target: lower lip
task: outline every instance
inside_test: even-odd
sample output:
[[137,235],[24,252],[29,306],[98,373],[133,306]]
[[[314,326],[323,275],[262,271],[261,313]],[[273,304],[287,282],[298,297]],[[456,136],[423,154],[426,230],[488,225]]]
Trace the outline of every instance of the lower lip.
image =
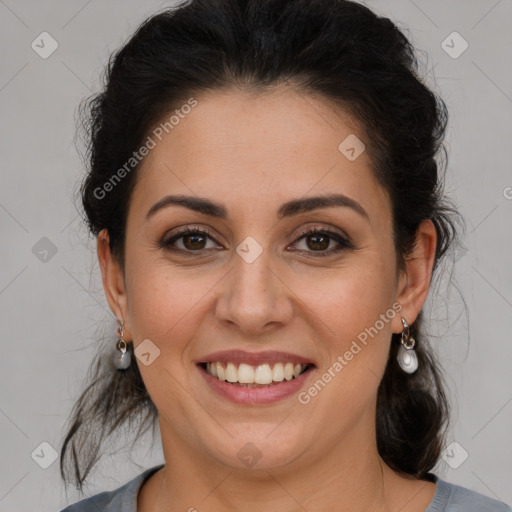
[[200,372],[203,376],[207,383],[213,391],[232,402],[239,404],[253,405],[260,404],[270,404],[286,398],[298,392],[312,373],[313,369],[309,369],[298,377],[288,381],[285,380],[280,383],[267,387],[259,387],[249,388],[231,384],[227,382],[219,380],[208,373],[202,366],[198,366]]

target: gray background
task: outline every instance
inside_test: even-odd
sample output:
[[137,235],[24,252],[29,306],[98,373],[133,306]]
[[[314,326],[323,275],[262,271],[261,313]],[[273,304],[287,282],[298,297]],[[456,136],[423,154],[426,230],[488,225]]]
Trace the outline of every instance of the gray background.
[[[0,193],[0,217],[3,242],[0,277],[1,330],[2,338],[0,418],[1,438],[0,511],[55,511],[80,498],[72,488],[66,495],[59,479],[57,459],[45,470],[38,464],[51,462],[51,451],[42,441],[59,450],[67,418],[96,349],[98,334],[107,333],[115,343],[115,323],[104,298],[93,243],[81,223],[72,198],[84,169],[74,145],[75,109],[82,98],[99,89],[100,74],[108,56],[127,38],[144,18],[170,3],[90,0],[30,1],[0,0],[0,35],[3,52],[0,79],[2,182]],[[449,155],[446,192],[454,200],[467,221],[465,247],[456,250],[437,280],[426,302],[432,340],[442,359],[454,408],[449,440],[458,443],[434,469],[441,477],[512,504],[512,402],[512,335],[512,230],[512,145],[511,0],[374,1],[367,4],[398,23],[421,51],[422,68],[429,84],[443,95],[451,114],[447,140]],[[87,495],[117,487],[149,467],[163,461],[159,439],[151,452],[149,438],[138,440],[134,450],[125,449],[112,458],[113,444],[91,480]],[[58,50],[44,60],[30,46],[44,30],[58,42]],[[463,54],[454,59],[440,45],[455,30],[470,44]],[[454,52],[460,49],[461,40],[447,39]]]

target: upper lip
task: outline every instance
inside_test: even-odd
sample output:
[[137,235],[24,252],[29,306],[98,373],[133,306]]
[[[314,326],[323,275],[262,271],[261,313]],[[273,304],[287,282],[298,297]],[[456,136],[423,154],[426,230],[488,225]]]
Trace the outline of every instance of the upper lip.
[[243,363],[256,366],[263,364],[285,363],[290,362],[296,364],[308,364],[315,365],[311,359],[296,354],[280,351],[264,351],[255,353],[242,350],[226,350],[212,353],[196,360],[196,364],[200,364],[210,362],[232,362],[236,364]]

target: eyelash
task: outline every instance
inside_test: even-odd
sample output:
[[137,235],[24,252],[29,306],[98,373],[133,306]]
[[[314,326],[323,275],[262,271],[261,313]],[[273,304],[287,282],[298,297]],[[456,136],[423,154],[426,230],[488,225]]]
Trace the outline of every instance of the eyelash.
[[[296,250],[302,252],[306,257],[315,258],[327,257],[347,249],[356,249],[348,239],[341,235],[327,229],[309,228],[296,239],[296,242],[313,235],[325,235],[339,244],[337,248],[326,251],[312,251]],[[206,249],[200,249],[196,251],[176,248],[172,244],[178,240],[188,235],[192,235],[196,234],[205,235],[217,243],[214,237],[206,228],[187,227],[180,230],[169,238],[163,240],[160,244],[161,248],[168,250],[191,254],[196,253],[200,253]],[[309,253],[315,253],[314,257]]]

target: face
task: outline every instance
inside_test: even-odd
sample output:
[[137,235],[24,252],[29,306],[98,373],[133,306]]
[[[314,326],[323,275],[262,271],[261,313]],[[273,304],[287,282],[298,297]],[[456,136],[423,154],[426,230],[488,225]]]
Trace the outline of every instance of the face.
[[[136,360],[149,393],[159,411],[163,445],[202,460],[238,468],[246,467],[251,456],[261,468],[300,467],[340,450],[356,450],[374,436],[376,393],[387,362],[392,332],[402,332],[401,316],[412,324],[426,296],[431,258],[427,260],[422,284],[415,287],[396,271],[390,200],[372,175],[369,142],[353,119],[323,100],[282,87],[258,96],[239,91],[218,91],[196,96],[197,105],[153,148],[143,162],[130,202],[127,222],[124,277],[121,268],[109,258],[108,244],[98,244],[107,296],[116,316],[125,320],[125,339],[132,340],[139,356]],[[351,134],[367,145],[356,160],[347,158],[337,147]],[[338,195],[330,204],[310,199]],[[175,201],[177,196],[190,198],[188,205]]]

